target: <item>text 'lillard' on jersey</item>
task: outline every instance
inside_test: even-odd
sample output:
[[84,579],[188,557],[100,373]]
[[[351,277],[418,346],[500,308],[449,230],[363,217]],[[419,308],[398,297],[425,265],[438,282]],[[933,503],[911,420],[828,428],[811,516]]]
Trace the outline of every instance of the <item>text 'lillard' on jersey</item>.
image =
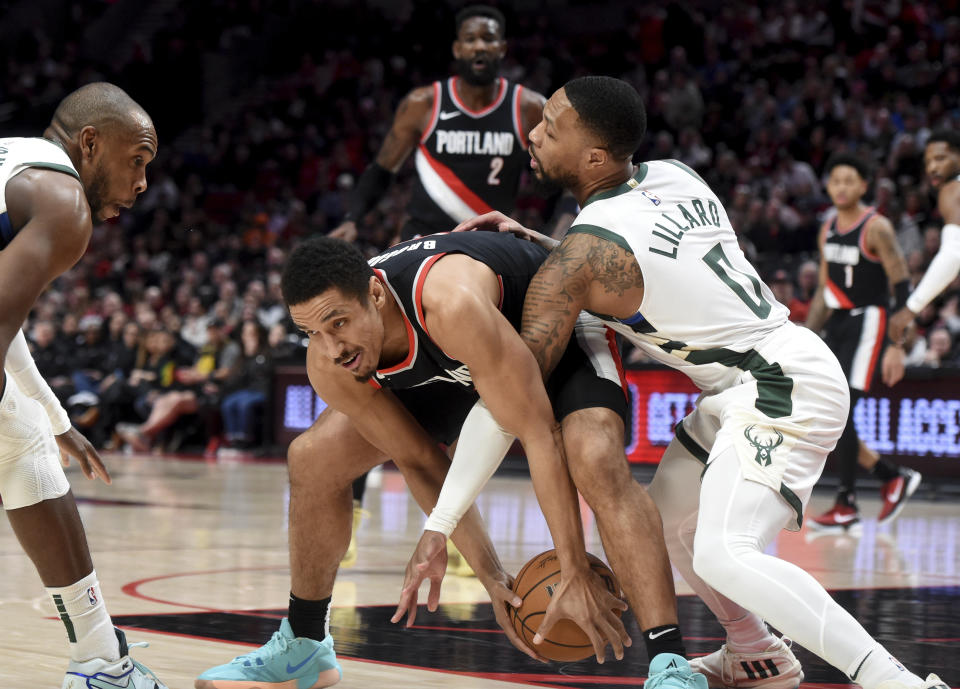
[[442,82],[434,82],[434,107],[429,125],[425,130],[415,157],[417,176],[408,209],[411,224],[418,234],[426,234],[447,231],[458,223],[494,209],[509,214],[513,209],[521,174],[530,161],[526,151],[528,143],[522,127],[521,104],[522,86],[500,78],[497,96],[491,105],[480,111],[469,110],[456,95],[456,76]]
[[825,304],[833,310],[848,310],[865,306],[877,305],[887,307],[889,299],[889,287],[886,272],[879,257],[872,254],[866,247],[866,226],[876,213],[873,207],[866,209],[860,218],[851,228],[842,231],[838,229],[836,215],[824,225],[823,253],[827,268],[827,281],[823,291]]

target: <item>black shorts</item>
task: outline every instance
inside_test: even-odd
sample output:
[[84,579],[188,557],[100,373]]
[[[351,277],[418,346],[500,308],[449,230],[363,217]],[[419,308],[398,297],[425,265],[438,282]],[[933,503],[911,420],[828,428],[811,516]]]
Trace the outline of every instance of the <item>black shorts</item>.
[[886,309],[881,306],[866,306],[848,310],[838,310],[833,312],[824,327],[824,340],[837,357],[852,389],[868,393],[879,368],[879,364],[886,342]]
[[[593,407],[610,408],[626,421],[627,403],[621,364],[612,333],[594,319],[587,328],[579,325],[557,367],[546,385],[556,418],[561,421],[572,412]],[[412,388],[394,389],[394,393],[435,441],[449,445],[457,438],[467,414],[478,399],[476,389],[455,383],[440,381]]]

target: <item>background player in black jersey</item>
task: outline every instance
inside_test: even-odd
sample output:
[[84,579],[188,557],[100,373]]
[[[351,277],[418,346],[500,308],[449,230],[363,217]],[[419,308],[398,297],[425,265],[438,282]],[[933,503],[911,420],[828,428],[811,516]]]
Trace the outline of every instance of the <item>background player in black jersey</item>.
[[376,204],[410,154],[416,151],[417,177],[400,238],[405,240],[414,236],[446,231],[476,214],[494,210],[508,212],[513,208],[521,174],[530,161],[526,153],[528,132],[540,121],[545,96],[499,77],[500,64],[506,52],[504,14],[492,7],[472,4],[455,15],[456,37],[452,47],[457,76],[412,90],[399,104],[391,127],[375,159],[360,176],[344,222],[329,234],[352,241],[358,236],[358,224]]
[[908,269],[890,221],[862,202],[870,181],[870,170],[865,162],[851,154],[839,153],[830,158],[825,168],[828,175],[826,187],[837,213],[824,223],[820,236],[820,285],[812,301],[806,325],[816,332],[820,332],[840,362],[850,386],[851,402],[845,429],[832,454],[839,467],[840,483],[835,506],[810,522],[812,527],[824,530],[846,530],[858,524],[860,519],[855,496],[856,471],[858,463],[883,481],[881,493],[883,501],[878,522],[893,520],[916,489],[921,477],[918,472],[897,466],[868,447],[859,439],[853,419],[856,402],[868,391],[875,380],[879,362],[884,384],[893,385],[902,378],[904,353],[899,344],[886,345],[886,313],[892,286],[897,309],[905,303],[909,290]]
[[890,318],[889,335],[894,342],[902,342],[907,328],[911,325],[916,315],[955,280],[960,269],[960,131],[941,130],[931,134],[925,147],[924,159],[927,176],[932,187],[938,190],[938,210],[944,223],[940,239],[940,247],[924,276],[904,305]]
[[[471,5],[460,10],[455,18],[456,36],[452,47],[457,76],[412,90],[399,105],[391,127],[375,159],[362,174],[351,199],[345,221],[329,235],[352,241],[358,236],[358,224],[376,204],[410,154],[416,151],[416,181],[399,239],[447,231],[476,214],[498,209],[508,214],[513,208],[523,170],[528,166],[527,134],[540,120],[545,97],[499,76],[499,68],[506,51],[504,15],[497,9],[483,5]],[[360,520],[366,476],[361,476],[354,487],[354,534]],[[474,574],[451,545],[450,573],[465,575]],[[357,557],[355,536],[344,558],[343,566],[351,566]]]

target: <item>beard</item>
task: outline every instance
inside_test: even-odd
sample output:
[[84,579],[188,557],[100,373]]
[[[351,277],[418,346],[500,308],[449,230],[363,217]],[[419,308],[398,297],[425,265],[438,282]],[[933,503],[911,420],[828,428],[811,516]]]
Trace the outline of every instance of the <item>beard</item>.
[[108,182],[105,168],[101,160],[97,165],[92,178],[85,190],[86,195],[94,220],[102,220],[101,216],[106,200]]
[[474,69],[472,60],[459,59],[455,60],[455,69],[458,75],[468,83],[474,86],[487,86],[493,83],[497,78],[499,74],[501,62],[501,58],[490,58],[480,71]]
[[550,174],[545,172],[541,165],[537,170],[532,172],[532,187],[535,193],[543,198],[549,198],[554,196],[565,190],[574,187],[575,180],[572,175],[566,174]]

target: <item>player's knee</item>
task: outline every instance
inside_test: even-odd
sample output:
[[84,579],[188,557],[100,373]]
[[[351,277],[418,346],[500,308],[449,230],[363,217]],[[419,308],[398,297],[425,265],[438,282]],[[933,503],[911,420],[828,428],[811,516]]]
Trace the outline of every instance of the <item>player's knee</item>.
[[746,564],[746,560],[757,551],[747,541],[730,534],[716,533],[703,533],[698,529],[694,542],[693,568],[696,574],[712,588],[735,600],[738,586],[749,580],[749,574],[752,570]]
[[614,427],[605,414],[595,414],[590,416],[565,420],[563,425],[564,447],[570,473],[579,491],[590,504],[595,500],[608,500],[631,485],[633,481],[623,448],[623,427]]

